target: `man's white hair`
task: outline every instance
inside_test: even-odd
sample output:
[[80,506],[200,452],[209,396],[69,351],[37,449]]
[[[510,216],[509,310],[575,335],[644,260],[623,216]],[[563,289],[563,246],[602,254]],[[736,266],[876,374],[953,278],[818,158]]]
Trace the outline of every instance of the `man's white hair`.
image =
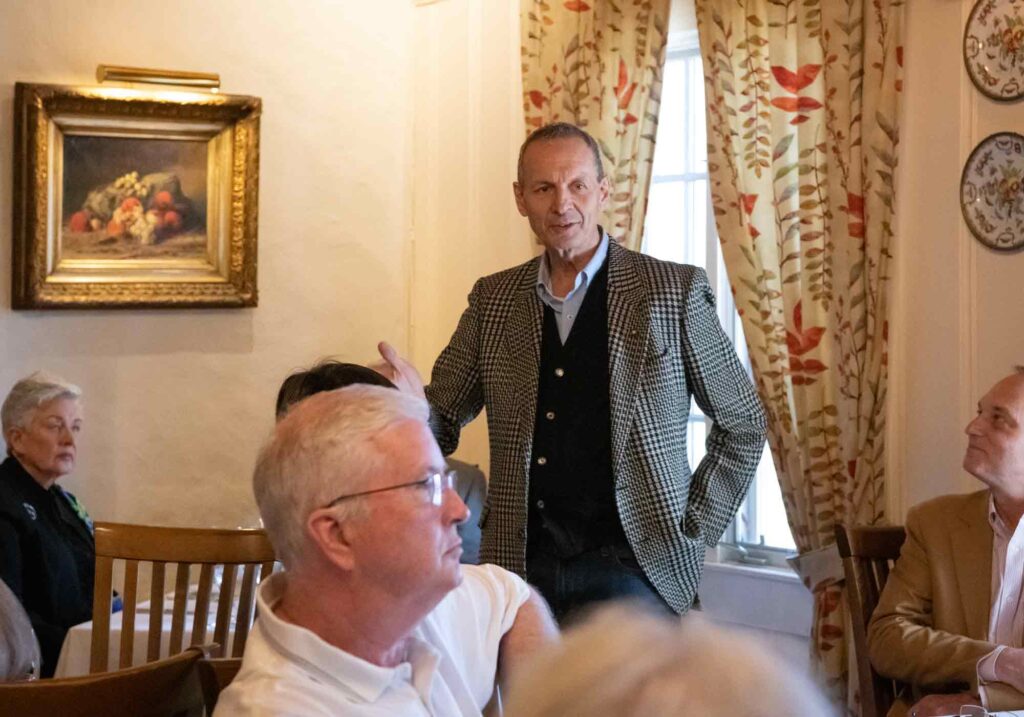
[[34,412],[42,405],[52,400],[60,398],[81,399],[82,392],[80,388],[58,376],[44,371],[37,371],[16,382],[9,392],[0,408],[0,422],[5,440],[9,443],[9,431],[15,428],[26,429],[31,422]]
[[514,675],[506,706],[509,717],[562,717],[566,715],[586,715],[590,717],[688,717],[692,715],[727,715],[731,717],[779,717],[784,714],[828,717],[836,712],[797,667],[785,668],[777,657],[748,637],[716,627],[693,614],[680,621],[652,615],[639,605],[620,603],[600,609],[576,628],[568,631],[563,642],[542,653],[518,675]]
[[[429,409],[425,401],[390,388],[366,385],[354,385],[313,395],[296,404],[278,424],[259,454],[253,477],[254,493],[265,528],[279,558],[287,568],[293,567],[303,554],[306,542],[305,524],[310,514],[339,496],[363,490],[370,476],[383,468],[386,457],[377,445],[376,437],[388,427],[408,419],[427,424]],[[356,518],[361,506],[359,498],[339,504],[339,510],[348,512],[342,518]]]

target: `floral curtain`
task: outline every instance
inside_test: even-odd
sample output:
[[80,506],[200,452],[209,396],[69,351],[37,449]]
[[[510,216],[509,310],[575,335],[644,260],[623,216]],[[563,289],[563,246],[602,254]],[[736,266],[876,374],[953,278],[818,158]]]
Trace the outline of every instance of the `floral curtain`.
[[550,122],[567,121],[587,129],[599,142],[612,191],[602,222],[608,233],[633,250],[640,248],[653,159],[659,99],[667,36],[668,0],[521,0],[521,25],[524,110],[528,132]]
[[846,604],[833,532],[836,522],[875,524],[885,519],[884,435],[887,382],[887,340],[901,80],[903,4],[901,0],[695,0],[707,88],[708,153],[713,205],[725,260],[748,343],[757,386],[769,416],[769,442],[779,476],[788,517],[801,557],[796,561],[816,600],[811,649],[819,672],[836,701],[856,705]]

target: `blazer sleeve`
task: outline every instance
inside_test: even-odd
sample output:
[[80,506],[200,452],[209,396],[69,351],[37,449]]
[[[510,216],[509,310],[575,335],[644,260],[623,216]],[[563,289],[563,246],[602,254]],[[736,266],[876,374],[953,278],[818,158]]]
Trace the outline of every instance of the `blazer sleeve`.
[[463,313],[451,339],[436,361],[432,370],[430,383],[424,390],[431,408],[430,425],[444,455],[451,455],[458,446],[461,428],[476,417],[483,408],[483,393],[480,378],[479,304],[481,300],[481,282],[477,281],[469,295],[467,308]]
[[682,326],[684,368],[689,389],[697,404],[713,423],[706,442],[707,453],[693,474],[683,528],[688,537],[702,540],[709,547],[715,546],[735,514],[752,481],[764,447],[766,428],[765,416],[759,399],[730,341],[721,328],[715,308],[714,296],[703,269],[696,269],[687,297]]
[[926,691],[946,691],[967,686],[973,694],[978,694],[977,662],[995,648],[994,644],[934,628],[932,575],[926,534],[927,522],[915,507],[908,513],[906,525],[907,536],[897,561],[885,585],[868,627],[868,650],[870,660],[879,674],[913,684]]

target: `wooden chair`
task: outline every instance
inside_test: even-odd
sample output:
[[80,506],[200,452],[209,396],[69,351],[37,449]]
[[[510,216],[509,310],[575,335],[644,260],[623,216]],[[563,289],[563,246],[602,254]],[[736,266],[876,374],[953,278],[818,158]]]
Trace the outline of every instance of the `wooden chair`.
[[193,647],[172,657],[132,668],[82,677],[51,679],[0,684],[0,714],[21,717],[92,717],[96,715],[132,715],[136,717],[202,717],[204,713],[204,698],[196,668],[198,662],[207,653],[202,647]]
[[855,654],[859,681],[862,717],[885,717],[899,691],[900,684],[879,675],[870,664],[867,645],[867,627],[889,575],[892,563],[897,559],[906,536],[904,527],[874,527],[835,525],[837,547],[843,563],[852,622]]
[[[96,564],[90,672],[106,671],[108,665],[113,567],[115,559],[125,561],[124,588],[121,592],[124,604],[119,659],[120,668],[130,667],[133,661],[139,562],[152,562],[148,634],[147,662],[157,660],[161,653],[166,565],[176,564],[168,653],[173,654],[182,651],[188,601],[194,594],[195,608],[191,626],[191,645],[207,643],[207,629],[215,566],[224,566],[212,641],[223,646],[222,653],[228,654],[229,633],[232,626],[232,612],[237,604],[233,622],[234,638],[229,655],[241,656],[254,616],[255,586],[272,572],[274,557],[273,549],[263,530],[227,530],[156,527],[99,522],[95,524]],[[198,587],[190,596],[190,576],[193,564],[199,566]],[[242,567],[239,601],[233,601],[238,567]]]
[[212,715],[221,691],[227,687],[236,676],[241,666],[242,658],[203,658],[197,665],[199,677],[203,692],[208,716]]

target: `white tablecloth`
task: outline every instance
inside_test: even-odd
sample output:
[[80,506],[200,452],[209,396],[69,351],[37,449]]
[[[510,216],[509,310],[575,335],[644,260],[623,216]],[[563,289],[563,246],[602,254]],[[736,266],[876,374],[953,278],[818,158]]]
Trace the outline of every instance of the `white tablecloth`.
[[[93,622],[89,621],[75,626],[70,629],[62,646],[54,677],[71,677],[89,674],[92,631]],[[133,658],[133,666],[145,664],[148,651],[148,633],[150,616],[147,602],[138,604],[136,613]],[[123,612],[111,614],[108,665],[109,670],[118,670],[123,619]],[[170,610],[171,599],[166,599],[162,623],[161,658],[168,656],[172,617]],[[185,617],[183,649],[191,643],[191,627],[194,616],[194,604],[191,600]],[[209,643],[213,641],[213,631],[217,610],[217,602],[212,602],[209,609],[207,631],[204,642]],[[233,630],[228,635],[227,643],[229,647],[233,640]],[[237,606],[232,611],[233,616]]]

